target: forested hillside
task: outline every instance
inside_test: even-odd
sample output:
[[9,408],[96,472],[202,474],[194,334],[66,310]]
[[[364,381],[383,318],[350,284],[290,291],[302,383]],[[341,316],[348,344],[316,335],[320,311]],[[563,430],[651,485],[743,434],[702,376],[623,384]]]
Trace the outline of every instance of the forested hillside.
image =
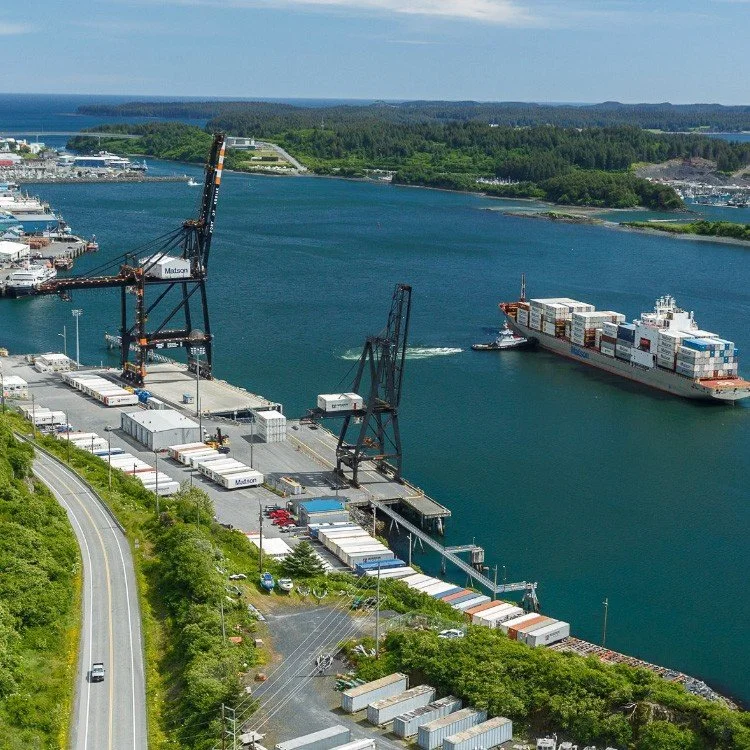
[[[577,129],[543,125],[528,128],[494,127],[478,122],[442,122],[396,123],[378,120],[329,120],[310,128],[298,125],[299,109],[281,106],[260,116],[237,112],[216,117],[204,130],[179,123],[153,123],[142,125],[103,125],[96,130],[114,134],[100,143],[87,138],[73,138],[70,147],[83,152],[104,148],[119,152],[130,151],[186,161],[204,161],[210,143],[209,130],[275,141],[317,174],[333,174],[345,177],[363,177],[370,170],[392,170],[395,183],[485,192],[497,196],[542,198],[558,203],[622,208],[641,205],[662,210],[680,208],[682,202],[671,188],[638,178],[629,169],[638,162],[660,162],[675,158],[702,157],[716,162],[718,170],[731,173],[750,162],[750,145],[686,134],[656,134],[631,126]],[[476,183],[479,178],[510,180],[521,184],[489,185]],[[229,151],[227,168],[242,168],[238,153]],[[117,131],[141,135],[136,141],[116,140]]]
[[65,512],[49,493],[31,474],[33,449],[13,438],[9,418],[2,416],[0,420],[0,748],[66,748],[72,697],[73,671],[76,667],[76,637],[79,615],[76,596],[79,561],[77,544]]
[[628,125],[674,132],[701,129],[731,132],[750,130],[750,106],[724,106],[716,104],[697,104],[675,105],[668,103],[623,104],[616,102],[581,105],[558,105],[517,102],[429,101],[391,102],[313,107],[267,102],[213,100],[201,102],[132,102],[115,105],[95,104],[79,107],[79,113],[119,117],[148,116],[162,118],[205,119],[247,116],[266,121],[278,117],[297,127],[314,127],[324,120],[336,121],[375,120],[396,123],[420,122],[473,121],[518,127],[525,127],[548,124],[564,127],[604,127],[616,125]]

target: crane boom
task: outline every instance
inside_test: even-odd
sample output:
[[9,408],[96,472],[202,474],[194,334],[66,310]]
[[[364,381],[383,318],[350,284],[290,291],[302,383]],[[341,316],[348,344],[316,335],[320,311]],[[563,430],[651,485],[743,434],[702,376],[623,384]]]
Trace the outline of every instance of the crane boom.
[[[109,288],[121,288],[121,320],[120,327],[122,376],[141,386],[146,375],[147,352],[166,341],[183,347],[187,350],[189,368],[208,378],[212,377],[212,338],[209,316],[209,308],[205,285],[225,155],[225,135],[217,132],[213,137],[209,156],[205,169],[205,176],[198,217],[184,221],[179,229],[155,240],[152,247],[140,250],[140,259],[133,252],[127,253],[104,270],[111,269],[111,273],[98,273],[51,280],[41,285],[38,292],[42,294],[61,294],[66,296],[72,291]],[[183,266],[176,278],[165,278],[155,271],[158,264],[171,260],[189,261],[189,266]],[[135,311],[132,321],[128,315],[127,291],[133,291],[135,298]],[[158,288],[155,299],[148,304],[146,289]],[[162,307],[161,322],[154,327],[150,321]],[[202,328],[194,327],[194,315],[202,319]],[[136,362],[130,362],[131,344],[136,352]],[[196,300],[201,307],[195,312]],[[174,320],[172,327],[166,328]]]

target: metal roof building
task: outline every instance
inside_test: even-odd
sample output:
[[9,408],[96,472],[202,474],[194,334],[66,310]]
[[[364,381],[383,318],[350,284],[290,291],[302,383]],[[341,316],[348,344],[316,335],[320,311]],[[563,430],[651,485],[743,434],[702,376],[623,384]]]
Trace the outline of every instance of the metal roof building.
[[199,442],[201,438],[199,425],[175,410],[141,410],[136,412],[121,413],[121,427],[124,432],[152,450],[161,450],[173,445]]

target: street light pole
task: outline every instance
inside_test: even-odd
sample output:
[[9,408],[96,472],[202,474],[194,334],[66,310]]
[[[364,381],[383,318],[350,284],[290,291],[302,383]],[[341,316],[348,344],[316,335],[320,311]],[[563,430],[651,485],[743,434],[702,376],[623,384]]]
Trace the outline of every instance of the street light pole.
[[252,469],[254,468],[253,461],[254,431],[255,417],[254,418],[254,414],[251,419],[251,430],[250,453],[250,468]]
[[64,355],[67,356],[67,334],[66,327],[64,324],[63,328],[63,332],[62,334],[58,333],[57,335],[62,337],[64,342]]
[[112,428],[108,426],[104,428],[107,433],[108,449],[108,487],[111,492],[112,486],[112,475],[111,452],[111,432]]
[[154,450],[156,475],[155,482],[156,507],[157,516],[159,516],[160,512],[159,494],[158,487],[158,454],[156,450]]
[[72,309],[72,315],[74,316],[76,324],[76,369],[80,369],[80,361],[79,338],[79,318],[83,313],[83,309]]

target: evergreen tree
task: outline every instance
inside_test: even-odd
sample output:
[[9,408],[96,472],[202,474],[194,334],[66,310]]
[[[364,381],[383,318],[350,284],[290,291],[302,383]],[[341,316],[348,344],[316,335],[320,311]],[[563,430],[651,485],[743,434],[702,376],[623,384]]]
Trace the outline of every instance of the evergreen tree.
[[294,548],[293,552],[284,559],[282,563],[282,568],[287,575],[297,577],[312,577],[324,574],[324,568],[320,560],[314,551],[312,546],[309,542],[303,541]]

